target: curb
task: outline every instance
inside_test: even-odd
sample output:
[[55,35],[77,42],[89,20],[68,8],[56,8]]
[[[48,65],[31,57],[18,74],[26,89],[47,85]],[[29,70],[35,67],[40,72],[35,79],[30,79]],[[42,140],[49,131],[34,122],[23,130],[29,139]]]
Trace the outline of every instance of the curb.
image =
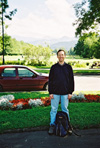
[[95,75],[100,75],[100,73],[74,73],[74,76],[83,76],[92,75],[90,76]]
[[[48,131],[49,130],[49,126],[42,126],[40,127],[27,128],[19,129],[15,129],[9,130],[11,129],[7,130],[6,130],[0,133],[0,135],[3,134],[16,133],[29,132],[42,131]],[[75,131],[76,130],[83,130],[96,129],[100,129],[100,124],[98,125],[87,127],[82,128],[84,129],[80,129],[77,127],[73,127]]]
[[44,127],[40,127],[28,128],[18,129],[6,130],[1,133],[0,134],[13,133],[27,132],[38,131],[44,131],[49,129],[49,126],[42,126]]

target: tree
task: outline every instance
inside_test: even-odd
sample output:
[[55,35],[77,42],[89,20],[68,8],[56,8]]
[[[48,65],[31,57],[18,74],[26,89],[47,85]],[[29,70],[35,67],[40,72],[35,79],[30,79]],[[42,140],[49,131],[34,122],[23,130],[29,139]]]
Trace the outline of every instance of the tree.
[[[100,30],[97,30],[96,26],[99,24],[100,24],[100,1],[98,0],[83,0],[81,4],[79,3],[78,3],[74,6],[76,13],[77,19],[75,23],[73,24],[76,25],[77,25],[76,32],[76,36],[78,35],[82,35],[82,34],[90,29],[94,29],[92,30],[96,29],[95,31],[99,32],[98,31]],[[88,5],[87,9],[86,10],[86,5]]]
[[23,54],[25,55],[26,59],[25,59],[27,62],[27,64],[36,65],[46,65],[47,64],[50,57],[52,53],[52,51],[49,46],[45,47],[41,46],[42,45],[36,46],[29,44],[28,45],[24,47]]
[[70,50],[68,52],[69,55],[75,55],[75,53],[74,48],[70,48]]
[[79,39],[77,43],[74,48],[74,51],[76,55],[78,55],[82,56],[82,54],[84,50],[84,41],[80,39]]
[[3,47],[2,45],[3,51],[3,65],[4,63],[4,17],[10,20],[11,20],[13,15],[16,13],[17,9],[15,9],[12,11],[10,11],[7,15],[6,9],[9,8],[8,1],[9,0],[0,0],[0,19],[2,23],[0,25],[2,25],[2,43]]
[[97,43],[96,41],[94,44],[94,49],[95,53],[94,51],[94,57],[100,59],[100,36]]
[[74,48],[75,54],[82,56],[84,58],[94,58],[92,57],[98,58],[99,57],[100,59],[100,54],[98,55],[97,56],[98,51],[96,50],[100,49],[99,38],[100,38],[98,33],[86,33],[84,34],[82,35],[84,36],[80,36],[78,42]]
[[4,47],[5,51],[4,49],[4,55],[5,55],[9,54],[11,45],[11,36],[8,36],[6,33],[4,36],[4,44],[5,42]]

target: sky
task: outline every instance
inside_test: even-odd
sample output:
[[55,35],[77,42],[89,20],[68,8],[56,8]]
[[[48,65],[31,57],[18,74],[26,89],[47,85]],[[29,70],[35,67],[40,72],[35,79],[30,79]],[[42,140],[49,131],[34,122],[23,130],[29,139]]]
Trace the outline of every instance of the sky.
[[8,10],[8,11],[13,10],[16,8],[17,8],[17,12],[13,17],[12,21],[5,20],[6,24],[10,25],[6,31],[7,34],[18,40],[22,40],[26,42],[29,42],[33,40],[48,39],[59,39],[65,37],[66,37],[70,40],[74,39],[75,37],[75,26],[72,25],[72,23],[74,23],[76,18],[75,13],[75,11],[72,5],[78,2],[82,2],[79,0],[8,0],[8,3],[10,7]]

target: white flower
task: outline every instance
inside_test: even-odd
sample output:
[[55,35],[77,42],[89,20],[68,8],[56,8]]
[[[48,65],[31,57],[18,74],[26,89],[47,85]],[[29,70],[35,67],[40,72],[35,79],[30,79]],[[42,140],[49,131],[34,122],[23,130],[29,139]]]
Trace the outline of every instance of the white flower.
[[10,103],[8,99],[4,98],[3,97],[0,101],[0,107],[3,109],[5,109],[9,107],[11,108],[13,105],[13,103]]
[[5,96],[1,96],[0,99],[0,107],[1,109],[12,108],[13,104],[13,103],[8,102],[14,100],[14,96],[12,95],[3,95]]
[[83,93],[82,95],[81,91],[78,96],[79,96],[80,99],[85,99],[85,97]]
[[19,110],[23,108],[23,105],[21,104],[19,104],[15,107]]
[[78,95],[74,94],[73,95],[71,99],[73,100],[78,99],[86,99],[84,95],[83,93],[82,95],[81,91]]
[[77,99],[77,95],[75,94],[73,94],[71,98],[73,101],[76,97]]
[[37,100],[30,99],[28,102],[30,106],[36,106],[34,107],[39,106],[43,105],[42,101],[39,99],[35,99]]
[[4,99],[8,99],[10,101],[14,100],[14,96],[12,95],[3,95],[5,96],[1,96],[0,99],[0,100]]

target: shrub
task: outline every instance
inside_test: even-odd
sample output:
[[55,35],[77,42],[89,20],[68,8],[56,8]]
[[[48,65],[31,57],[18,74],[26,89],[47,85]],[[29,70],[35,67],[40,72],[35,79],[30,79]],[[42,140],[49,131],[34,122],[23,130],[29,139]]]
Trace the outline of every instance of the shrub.
[[23,60],[24,61],[19,60],[17,61],[5,61],[5,64],[8,65],[10,64],[15,65],[25,65],[25,61]]
[[73,65],[77,62],[75,61],[69,61],[68,64],[72,66],[75,66]]
[[86,64],[88,67],[90,63],[88,62]]
[[83,67],[81,68],[86,68],[86,64],[84,63],[77,63],[73,66],[77,68],[77,67],[79,68]]

